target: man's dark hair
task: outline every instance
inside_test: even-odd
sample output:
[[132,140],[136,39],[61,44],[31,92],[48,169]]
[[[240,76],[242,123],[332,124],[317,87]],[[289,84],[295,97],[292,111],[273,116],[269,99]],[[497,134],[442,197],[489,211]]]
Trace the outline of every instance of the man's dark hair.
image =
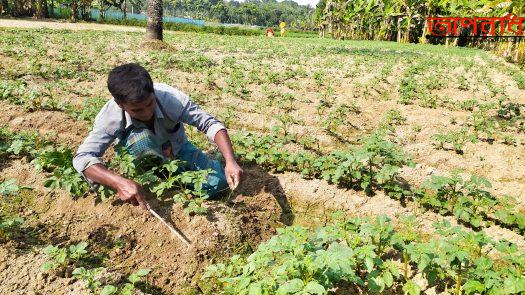
[[116,67],[110,72],[107,83],[107,87],[117,103],[132,103],[140,101],[147,98],[150,94],[154,92],[153,82],[147,70],[138,64],[134,63],[130,63]]

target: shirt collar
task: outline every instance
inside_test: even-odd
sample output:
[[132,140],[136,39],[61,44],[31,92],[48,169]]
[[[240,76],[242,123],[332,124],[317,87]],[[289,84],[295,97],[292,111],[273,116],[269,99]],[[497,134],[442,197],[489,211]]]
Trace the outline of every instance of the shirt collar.
[[156,103],[155,107],[154,114],[156,118],[163,119],[164,117],[163,113],[159,105],[159,100],[160,99],[156,98]]

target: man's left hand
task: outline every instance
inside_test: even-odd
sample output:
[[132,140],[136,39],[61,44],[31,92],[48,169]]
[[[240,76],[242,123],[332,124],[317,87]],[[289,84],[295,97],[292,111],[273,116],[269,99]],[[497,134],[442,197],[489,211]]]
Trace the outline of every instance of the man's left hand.
[[226,162],[225,169],[225,173],[228,185],[229,185],[230,189],[234,190],[239,184],[242,180],[243,174],[243,169],[238,165],[236,161],[228,161],[230,162]]

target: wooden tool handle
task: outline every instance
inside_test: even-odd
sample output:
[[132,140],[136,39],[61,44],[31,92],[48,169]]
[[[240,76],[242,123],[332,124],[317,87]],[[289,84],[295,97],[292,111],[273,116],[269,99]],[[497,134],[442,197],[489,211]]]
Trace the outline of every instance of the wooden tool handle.
[[179,231],[169,224],[159,215],[153,210],[150,207],[149,209],[150,213],[158,219],[162,223],[167,227],[169,228],[171,232],[175,235],[188,247],[192,246],[191,245],[190,241]]

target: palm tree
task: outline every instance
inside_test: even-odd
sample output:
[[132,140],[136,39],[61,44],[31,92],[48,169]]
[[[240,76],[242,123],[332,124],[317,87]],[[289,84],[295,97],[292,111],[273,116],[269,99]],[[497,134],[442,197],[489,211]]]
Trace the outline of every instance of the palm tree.
[[163,40],[163,0],[148,0],[147,7],[147,12],[148,18],[147,23],[146,40]]
[[78,4],[77,0],[71,0],[69,1],[70,5],[71,11],[70,21],[72,22],[76,22],[78,19]]

